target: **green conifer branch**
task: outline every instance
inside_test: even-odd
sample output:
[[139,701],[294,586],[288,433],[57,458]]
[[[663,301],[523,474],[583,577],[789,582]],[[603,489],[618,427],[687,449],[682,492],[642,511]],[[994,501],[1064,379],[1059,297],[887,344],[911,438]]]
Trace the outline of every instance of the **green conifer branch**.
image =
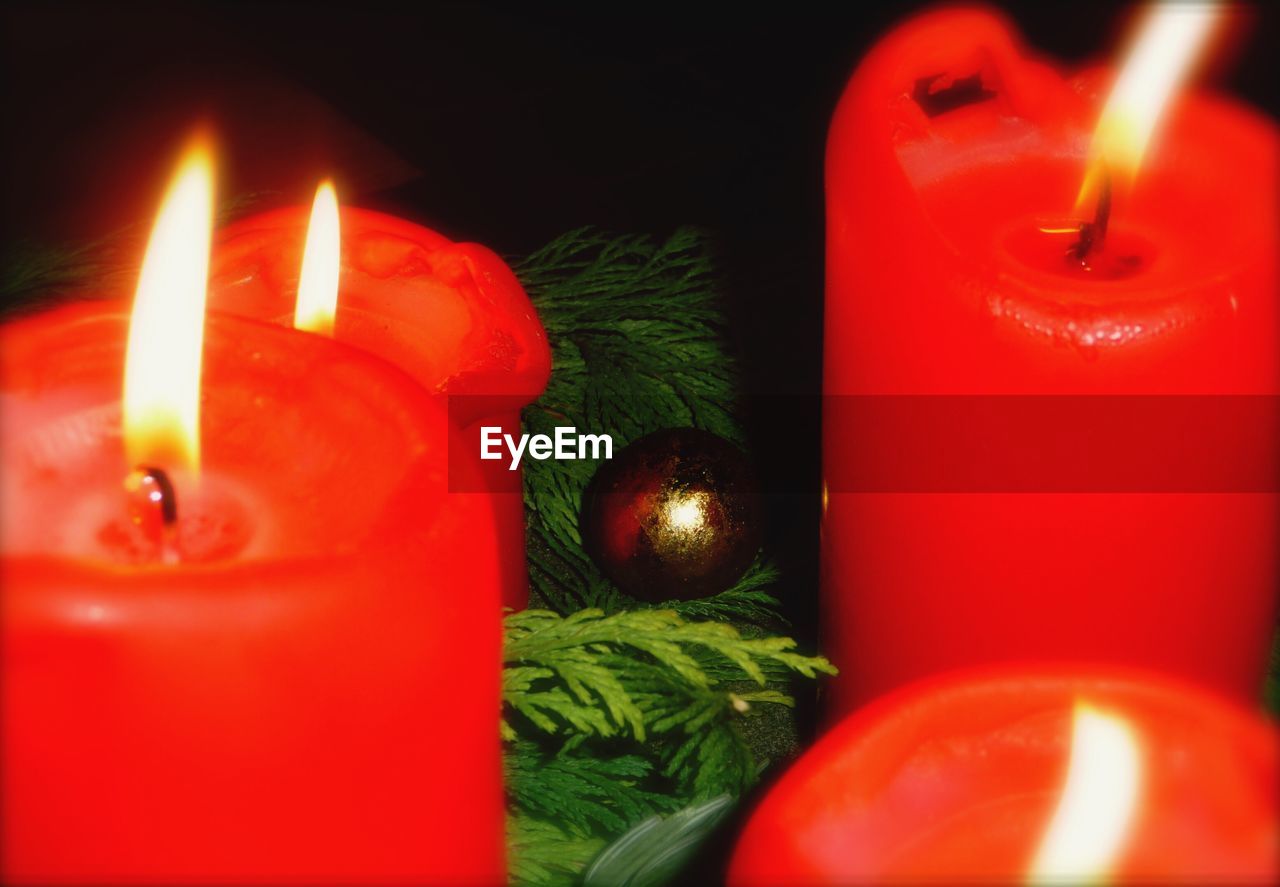
[[[704,236],[685,227],[660,244],[643,237],[611,238],[589,228],[570,232],[514,266],[536,307],[552,344],[554,375],[544,395],[523,416],[530,433],[552,433],[556,426],[571,424],[581,428],[608,429],[618,448],[647,433],[670,427],[698,427],[741,443],[743,430],[735,418],[738,397],[735,363],[726,346],[717,282]],[[583,493],[598,467],[590,462],[546,460],[525,466],[525,495],[529,518],[529,565],[532,590],[539,601],[562,614],[593,606],[611,613],[643,606],[608,583],[583,550],[578,525]],[[669,604],[704,618],[726,621],[777,623],[777,601],[764,589],[778,577],[770,567],[758,567],[725,593],[695,605]]]
[[[568,730],[601,737],[627,736],[643,742],[653,728],[666,733],[674,724],[691,720],[714,699],[718,705],[730,705],[727,693],[709,691],[724,681],[747,679],[764,686],[767,666],[812,678],[834,670],[825,659],[795,653],[795,641],[784,637],[745,638],[733,626],[718,622],[688,622],[673,610],[642,609],[607,615],[599,609],[586,609],[563,617],[549,610],[531,610],[510,614],[506,617],[504,702],[512,711],[524,716],[539,732],[555,734]],[[508,722],[503,734],[510,737],[517,733]],[[684,706],[677,711],[666,711],[672,703]]]
[[558,825],[551,821],[516,812],[508,815],[507,824],[508,876],[512,885],[537,885],[541,887],[572,887],[577,884],[585,867],[607,844],[607,839],[597,835],[586,835]]
[[[792,705],[792,698],[769,681],[790,675],[812,677],[835,670],[823,657],[799,655],[789,637],[744,637],[735,627],[721,622],[690,622],[673,610],[640,609],[608,614],[597,608],[562,616],[546,609],[511,613],[505,619],[503,724],[513,816],[510,847],[514,882],[546,887],[571,882],[600,848],[590,840],[616,837],[645,818],[723,794],[738,796],[756,780],[760,766],[737,724],[758,705]],[[549,856],[540,841],[559,842],[560,852]],[[752,682],[757,690],[730,690],[728,683]]]

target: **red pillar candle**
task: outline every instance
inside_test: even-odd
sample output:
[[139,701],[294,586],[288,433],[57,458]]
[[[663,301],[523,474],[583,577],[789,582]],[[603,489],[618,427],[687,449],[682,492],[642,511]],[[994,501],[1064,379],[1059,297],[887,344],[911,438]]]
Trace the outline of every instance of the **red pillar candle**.
[[178,518],[164,552],[130,519],[121,483],[127,464],[119,428],[126,315],[92,303],[56,310],[0,329],[3,617],[3,877],[4,882],[498,883],[502,878],[502,796],[496,720],[499,703],[499,590],[493,510],[484,497],[447,492],[445,457],[451,432],[444,406],[387,363],[332,341],[237,318],[211,316],[207,324],[203,389],[204,461],[199,482],[176,470]]
[[450,493],[450,474],[476,464],[449,453],[456,432],[443,403],[394,366],[346,345],[247,319],[204,315],[213,197],[210,152],[196,143],[176,174],[149,242],[130,316],[106,303],[77,304],[0,327],[0,474],[2,653],[3,874],[5,882],[493,883],[501,878],[503,805],[498,737],[500,600],[496,521],[489,497]]
[[[1096,74],[1068,80],[1024,51],[1004,20],[984,12],[946,9],[907,22],[875,45],[854,74],[831,122],[827,156],[827,278],[825,366],[823,597],[827,652],[842,670],[831,690],[835,715],[916,676],[967,663],[1045,656],[1145,665],[1193,677],[1245,698],[1259,691],[1278,587],[1276,490],[1251,474],[1231,489],[1186,474],[1234,460],[1228,451],[1191,452],[1228,395],[1256,395],[1251,408],[1266,416],[1280,387],[1276,254],[1277,132],[1273,123],[1222,97],[1196,92],[1177,96],[1131,190],[1117,187],[1104,249],[1081,263],[1066,254],[1076,237],[1039,230],[1070,214],[1084,175],[1106,78]],[[1109,438],[1078,452],[1061,436],[1071,409]],[[1160,438],[1140,417],[1158,413],[1195,433]],[[1254,453],[1274,462],[1274,426],[1258,426]],[[1134,410],[1102,395],[1132,395]],[[995,430],[1011,431],[1020,446],[996,439]]]
[[[437,233],[395,217],[367,210],[342,208],[340,221],[341,251],[338,304],[333,333],[337,339],[372,352],[400,366],[428,390],[450,395],[450,411],[464,431],[466,449],[479,453],[480,426],[500,426],[506,434],[519,435],[520,410],[542,393],[550,373],[550,354],[545,334],[528,298],[512,272],[496,254],[479,244],[453,243]],[[252,216],[225,228],[218,236],[212,264],[210,304],[217,310],[292,324],[311,209],[292,207]],[[503,492],[492,491],[497,501],[505,604],[518,609],[527,603],[524,545],[524,518],[518,471],[499,479]]]
[[1260,717],[1200,689],[1151,674],[1002,666],[936,676],[891,693],[842,721],[788,770],[754,811],[738,842],[728,878],[732,887],[772,887],[891,883],[1276,883],[1280,842],[1280,764],[1276,729]]

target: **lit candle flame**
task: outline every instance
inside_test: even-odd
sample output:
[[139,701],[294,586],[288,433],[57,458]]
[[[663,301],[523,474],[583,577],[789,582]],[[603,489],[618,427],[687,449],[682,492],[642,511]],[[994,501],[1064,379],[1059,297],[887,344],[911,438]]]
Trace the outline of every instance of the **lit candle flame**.
[[1078,701],[1074,713],[1071,755],[1063,793],[1030,870],[1028,881],[1033,884],[1099,883],[1105,880],[1123,848],[1136,811],[1142,776],[1142,764],[1138,738],[1125,719]]
[[340,234],[338,202],[333,184],[326,180],[318,186],[314,200],[304,250],[294,320],[294,328],[332,336],[338,296],[340,260]]
[[1096,198],[1107,174],[1133,180],[1170,97],[1189,72],[1206,41],[1219,14],[1214,4],[1206,2],[1166,2],[1156,6],[1147,14],[1106,103],[1093,136],[1088,169],[1077,200],[1077,210],[1087,208]]
[[186,150],[168,187],[147,246],[131,315],[124,377],[123,418],[125,445],[130,464],[182,465],[197,473],[200,461],[199,416],[202,351],[206,294],[213,221],[213,166],[209,142],[199,138]]

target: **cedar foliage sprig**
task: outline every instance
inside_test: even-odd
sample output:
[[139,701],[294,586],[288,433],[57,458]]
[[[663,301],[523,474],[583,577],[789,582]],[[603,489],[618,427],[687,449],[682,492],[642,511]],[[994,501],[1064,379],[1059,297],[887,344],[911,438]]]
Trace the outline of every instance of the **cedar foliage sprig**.
[[508,816],[507,828],[508,878],[512,885],[538,885],[542,887],[569,887],[576,884],[585,865],[606,846],[608,840],[597,835],[586,835],[560,827],[551,820],[516,814]]
[[[736,797],[755,781],[761,766],[738,726],[754,705],[792,705],[784,690],[791,677],[833,670],[824,659],[798,655],[790,638],[743,635],[731,625],[776,627],[785,623],[772,593],[779,571],[760,560],[732,588],[710,598],[650,605],[631,599],[608,582],[584,551],[579,526],[583,495],[597,467],[588,461],[534,461],[525,468],[529,569],[533,598],[551,608],[509,615],[506,625],[503,721],[512,819],[509,835],[512,882],[544,887],[574,883],[592,857],[633,825],[714,797]],[[693,229],[680,229],[662,244],[638,237],[612,238],[586,228],[567,234],[515,265],[548,333],[555,371],[544,395],[523,414],[529,432],[550,434],[563,425],[609,430],[617,448],[663,427],[699,427],[740,443],[735,363],[728,351],[712,263],[705,239]]]
[[[810,678],[832,669],[825,659],[794,653],[795,641],[785,637],[745,638],[729,624],[717,622],[687,622],[673,610],[641,609],[606,616],[600,609],[585,609],[564,617],[547,610],[528,610],[507,616],[504,649],[504,701],[543,733],[554,734],[570,730],[584,736],[629,736],[639,741],[683,727],[694,733],[712,705],[730,705],[729,697],[709,691],[723,680],[751,680],[762,686],[767,682],[763,663],[773,664]],[[696,647],[722,669],[717,679],[690,650]],[[514,739],[517,733],[504,721],[504,738]],[[766,701],[790,703],[789,699],[770,697]],[[695,702],[691,708],[682,707],[681,702]]]
[[789,637],[743,637],[735,627],[719,622],[689,622],[672,610],[642,609],[608,615],[594,608],[564,616],[542,609],[509,614],[505,620],[503,736],[508,740],[506,762],[512,807],[509,841],[514,883],[550,885],[570,884],[608,839],[648,817],[723,794],[737,796],[754,782],[760,768],[737,723],[759,704],[793,705],[791,696],[765,683],[782,672],[812,677],[835,670],[824,658],[800,655]]
[[[735,417],[738,397],[735,364],[725,344],[725,319],[719,305],[710,251],[702,233],[682,227],[661,244],[644,237],[610,237],[588,228],[569,232],[514,266],[534,303],[552,346],[554,374],[543,396],[523,414],[529,433],[553,434],[556,426],[609,430],[616,449],[650,432],[670,427],[697,427],[741,443],[742,429]],[[641,605],[608,582],[584,552],[578,526],[583,494],[597,467],[592,461],[531,461],[525,468],[525,499],[529,515],[528,540],[530,582],[537,598],[561,614],[592,606],[612,613]],[[777,620],[777,602],[763,590],[777,577],[767,566],[757,566],[736,586],[720,596],[696,604],[703,618],[757,622]]]

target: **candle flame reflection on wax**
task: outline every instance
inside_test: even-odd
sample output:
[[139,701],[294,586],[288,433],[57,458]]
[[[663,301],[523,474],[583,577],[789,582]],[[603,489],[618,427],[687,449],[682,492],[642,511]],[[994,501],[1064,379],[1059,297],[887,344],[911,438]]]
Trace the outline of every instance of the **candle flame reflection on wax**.
[[1063,793],[1031,866],[1028,879],[1029,884],[1084,883],[1103,883],[1123,848],[1136,813],[1142,778],[1142,762],[1138,737],[1125,719],[1078,701],[1074,709],[1071,753]]
[[1076,202],[1077,211],[1084,210],[1097,199],[1104,178],[1109,174],[1130,182],[1136,176],[1149,143],[1173,92],[1186,77],[1208,38],[1219,15],[1216,4],[1208,2],[1165,2],[1147,12],[1109,96],[1095,129],[1090,149],[1089,165]]
[[130,320],[124,379],[123,418],[125,448],[130,463],[184,467],[197,474],[200,464],[200,383],[206,294],[213,223],[213,165],[210,141],[200,136],[187,147],[165,194],[146,249]]
[[340,266],[340,230],[338,202],[333,184],[326,180],[319,185],[313,203],[304,249],[294,320],[295,329],[332,336],[338,295]]

